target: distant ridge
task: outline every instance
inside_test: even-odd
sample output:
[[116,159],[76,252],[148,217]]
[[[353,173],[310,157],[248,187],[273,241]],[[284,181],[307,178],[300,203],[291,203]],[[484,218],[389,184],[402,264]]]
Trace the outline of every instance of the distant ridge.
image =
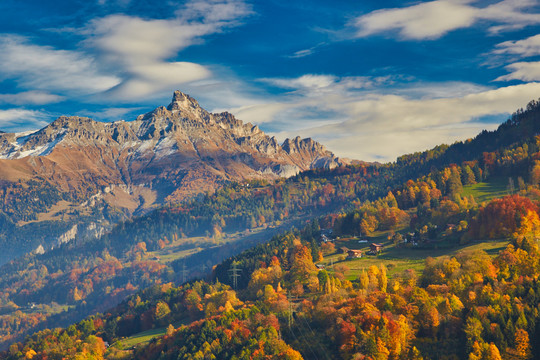
[[121,121],[110,123],[98,122],[89,118],[62,116],[39,131],[19,133],[0,133],[0,179],[8,183],[36,179],[44,179],[61,192],[68,193],[75,201],[94,196],[101,197],[115,206],[131,212],[169,201],[179,201],[216,188],[226,181],[239,181],[249,179],[273,179],[292,176],[301,171],[318,168],[333,168],[341,164],[340,160],[318,143],[310,139],[288,139],[281,145],[258,128],[249,123],[245,124],[227,112],[213,114],[202,108],[195,99],[179,91],[175,91],[171,103],[166,107],[160,107],[129,122]]

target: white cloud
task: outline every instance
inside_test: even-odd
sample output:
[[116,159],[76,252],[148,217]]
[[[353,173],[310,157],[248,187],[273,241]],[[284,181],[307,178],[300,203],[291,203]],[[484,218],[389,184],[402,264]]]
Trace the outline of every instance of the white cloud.
[[[0,38],[0,80],[13,79],[20,88],[32,90],[34,102],[57,101],[58,99],[42,96],[48,91],[72,97],[95,94],[93,100],[104,101],[140,101],[141,99],[156,98],[190,82],[211,77],[211,71],[205,66],[199,64],[175,60],[179,52],[189,46],[202,42],[204,36],[221,32],[239,24],[241,20],[252,13],[250,6],[241,0],[210,0],[200,1],[194,0],[188,2],[175,12],[174,17],[167,19],[145,19],[138,17],[123,15],[111,15],[93,20],[82,29],[69,31],[85,37],[82,43],[83,47],[78,51],[57,49],[50,46],[32,44],[29,39],[19,36],[5,35]],[[39,100],[37,91],[43,92]],[[8,101],[9,96],[2,101]]]
[[187,22],[196,21],[214,26],[222,27],[229,26],[236,26],[239,19],[253,13],[250,6],[245,2],[240,0],[194,0],[187,2],[184,8],[177,10],[176,13],[179,19]]
[[317,49],[326,45],[326,43],[322,42],[308,49],[305,49],[297,51],[291,55],[290,55],[286,57],[293,58],[302,58],[308,56],[309,56],[315,53]]
[[261,80],[279,87],[291,89],[308,90],[315,90],[329,88],[330,86],[335,84],[338,79],[336,76],[328,75],[320,75],[308,74],[297,78],[277,78],[261,79]]
[[248,121],[256,124],[267,123],[275,120],[277,115],[280,113],[293,106],[289,104],[279,103],[259,103],[257,104],[249,105],[236,108],[231,108],[227,110],[234,114],[237,118],[242,119],[249,119]]
[[306,49],[297,51],[288,57],[293,58],[300,58],[308,56],[313,54],[314,52],[314,50],[310,48],[311,49]]
[[[126,120],[124,117],[125,115],[133,113],[142,111],[143,108],[139,107],[127,108],[114,107],[110,108],[106,108],[99,111],[95,111],[83,110],[79,111],[74,115],[86,117],[89,117],[95,120],[106,121],[111,121]],[[127,119],[128,120],[132,119]]]
[[301,93],[307,96],[317,96],[321,94],[342,94],[344,91],[366,89],[372,89],[376,86],[393,84],[393,78],[389,76],[379,77],[357,76],[342,77],[340,78],[332,75],[316,74],[307,74],[297,78],[268,78],[260,79],[260,81],[285,89],[292,89],[297,93]]
[[88,37],[84,43],[90,49],[97,50],[101,59],[122,78],[122,82],[107,94],[108,98],[127,100],[137,99],[150,95],[159,96],[161,91],[169,91],[179,85],[209,77],[211,73],[207,67],[195,63],[171,61],[182,49],[202,41],[203,36],[220,32],[227,28],[238,25],[240,19],[251,13],[250,7],[241,1],[231,0],[211,0],[207,1],[191,1],[176,12],[176,17],[169,19],[146,19],[124,15],[113,15],[94,20],[82,32]]
[[118,78],[102,73],[92,59],[84,54],[76,51],[60,50],[47,46],[32,45],[26,38],[10,35],[5,35],[0,38],[0,79],[14,79],[21,87],[46,91],[50,90],[62,92],[89,93],[107,90],[119,82]]
[[451,129],[445,128],[439,128],[421,129],[413,128],[406,132],[401,132],[391,131],[368,134],[363,134],[345,135],[341,137],[325,140],[324,143],[328,148],[343,157],[373,161],[387,162],[395,160],[398,156],[416,151],[422,151],[432,148],[436,145],[444,143],[451,143],[457,140],[462,140],[473,136],[485,129],[493,130],[497,125],[492,124],[472,123],[465,125],[455,125]]
[[0,103],[12,104],[17,105],[23,105],[27,104],[32,105],[40,105],[54,103],[64,100],[64,97],[46,92],[42,91],[29,91],[13,94],[0,94]]
[[492,52],[498,54],[510,54],[519,55],[523,57],[528,57],[540,55],[540,34],[538,35],[532,36],[526,39],[515,41],[506,41],[496,45],[497,49]]
[[50,119],[49,115],[40,111],[21,109],[8,109],[6,110],[0,110],[0,130],[7,131],[17,131],[38,129],[47,125]]
[[415,99],[425,99],[423,98],[431,99],[440,98],[461,97],[470,94],[484,92],[489,90],[492,88],[485,86],[468,82],[454,81],[449,81],[441,83],[433,83],[422,81],[414,81],[414,80],[403,85],[398,85],[391,89],[392,94],[404,96]]
[[[532,83],[493,89],[469,83],[456,82],[406,85],[402,84],[387,90],[382,87],[367,90],[355,87],[362,83],[369,83],[369,77],[361,82],[329,75],[312,75],[291,79],[266,79],[264,80],[294,90],[284,95],[275,97],[266,104],[257,104],[248,108],[232,109],[233,113],[243,120],[262,124],[280,139],[297,135],[308,136],[322,142],[338,155],[365,160],[392,161],[401,154],[424,150],[442,143],[448,143],[474,136],[484,128],[493,128],[508,115],[537,97],[540,92],[540,83]],[[482,123],[477,120],[487,116],[496,116],[494,123]]]
[[506,75],[498,77],[495,81],[507,81],[511,80],[534,81],[540,81],[540,62],[518,62],[506,66],[505,68],[511,72]]
[[476,1],[470,0],[437,0],[400,8],[394,8],[377,10],[354,19],[353,24],[357,29],[356,37],[365,37],[373,34],[396,30],[403,39],[437,39],[449,32],[457,29],[470,27],[481,21],[499,24],[489,26],[489,31],[494,33],[522,28],[529,25],[540,24],[540,14],[528,13],[525,9],[536,4],[535,0],[506,0],[495,3],[483,8],[471,5]]

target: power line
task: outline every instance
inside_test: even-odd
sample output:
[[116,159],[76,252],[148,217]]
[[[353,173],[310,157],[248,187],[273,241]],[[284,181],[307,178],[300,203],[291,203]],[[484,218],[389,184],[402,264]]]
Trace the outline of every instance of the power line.
[[[303,331],[301,326],[299,326],[297,327],[300,332],[301,335],[304,340],[304,342],[307,346],[307,347],[313,355],[314,359],[318,360],[319,359],[311,345],[311,344],[306,336],[304,331]],[[298,323],[298,325],[301,325],[301,323]],[[291,330],[292,332],[292,327]]]
[[241,275],[240,274],[242,270],[243,269],[238,268],[238,264],[240,264],[236,261],[233,261],[231,267],[228,271],[230,274],[229,276],[232,278],[233,282],[233,286],[234,290],[236,290],[238,285],[238,279]]
[[188,273],[187,268],[185,264],[185,262],[182,267],[182,273],[183,283],[185,283],[186,282]]
[[288,309],[288,325],[290,329],[291,327],[293,310],[292,305],[292,298],[290,290],[288,293],[287,291]]
[[[325,347],[324,349],[318,340],[316,343],[319,348],[319,349],[323,350],[321,351],[325,356],[325,358],[327,358],[331,360],[332,358],[331,356],[329,357],[328,351]],[[297,316],[297,318],[300,317],[308,327],[314,339],[316,339],[317,338],[315,333],[311,327],[308,321],[302,316]],[[299,324],[302,326],[303,326],[301,323]]]

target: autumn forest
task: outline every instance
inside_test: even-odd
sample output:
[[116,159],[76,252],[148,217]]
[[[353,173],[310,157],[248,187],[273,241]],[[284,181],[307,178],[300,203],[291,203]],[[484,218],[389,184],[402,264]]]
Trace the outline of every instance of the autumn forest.
[[[314,169],[274,181],[260,180],[224,183],[220,189],[186,201],[173,203],[123,221],[101,236],[71,242],[42,253],[29,253],[0,266],[0,358],[5,359],[344,359],[367,360],[404,359],[540,359],[540,103],[534,100],[493,131],[485,131],[470,139],[403,156],[391,163],[355,163],[330,169]],[[25,220],[50,203],[25,204],[18,195],[17,185],[0,185],[0,192],[19,200],[3,204],[3,213],[11,212]],[[52,202],[64,197],[45,185],[32,184],[34,191],[47,193]]]

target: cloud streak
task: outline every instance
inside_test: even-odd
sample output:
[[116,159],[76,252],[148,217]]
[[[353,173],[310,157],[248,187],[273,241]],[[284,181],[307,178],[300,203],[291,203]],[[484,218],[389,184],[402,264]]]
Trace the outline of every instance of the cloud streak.
[[366,37],[371,35],[393,31],[397,33],[401,39],[424,40],[432,40],[437,39],[454,30],[471,27],[483,21],[491,23],[488,29],[489,33],[498,33],[504,31],[519,29],[531,25],[536,25],[540,23],[539,14],[530,13],[525,10],[537,4],[532,0],[504,0],[482,8],[472,5],[476,1],[468,0],[437,0],[400,8],[381,9],[356,18],[352,23],[356,30],[356,37]]
[[540,62],[518,62],[506,66],[505,68],[511,72],[506,75],[498,77],[495,81],[508,81],[512,80],[533,81],[540,81]]
[[86,47],[98,52],[99,57],[111,68],[118,73],[122,80],[118,85],[108,91],[107,96],[117,100],[131,100],[150,95],[156,96],[163,91],[167,91],[186,83],[210,77],[212,72],[206,67],[195,63],[169,60],[176,57],[179,52],[187,47],[201,42],[204,36],[221,32],[228,28],[239,25],[241,19],[251,14],[251,8],[242,1],[230,0],[211,0],[209,1],[191,1],[176,12],[176,17],[169,19],[146,19],[124,15],[113,15],[93,20],[82,32],[87,38],[84,43]]
[[0,103],[18,105],[41,105],[55,103],[62,101],[66,98],[65,97],[53,94],[43,91],[27,91],[14,94],[0,94]]
[[0,40],[0,79],[14,79],[19,86],[36,90],[51,91],[58,91],[63,93],[74,92],[78,94],[104,91],[119,83],[119,78],[100,71],[94,60],[77,51],[59,50],[49,46],[43,46],[32,44],[26,38],[12,35],[4,35]]
[[[457,82],[407,86],[402,85],[400,91],[391,90],[393,94],[386,93],[378,84],[376,90],[361,87],[372,82],[379,84],[383,81],[367,78],[342,78],[330,75],[305,75],[295,79],[264,79],[269,82],[282,86],[293,91],[264,104],[253,105],[248,108],[231,109],[243,120],[266,124],[272,126],[272,133],[282,139],[299,134],[310,136],[328,145],[330,149],[339,155],[364,160],[391,161],[403,153],[424,150],[440,143],[449,143],[475,135],[483,129],[494,127],[509,114],[538,96],[540,92],[540,82],[491,89],[473,84]],[[478,121],[488,116],[498,117],[491,123]]]
[[41,128],[47,125],[50,118],[49,114],[47,114],[41,111],[21,109],[14,108],[12,109],[0,110],[0,129],[3,131],[12,131],[33,130]]
[[496,49],[492,52],[495,54],[501,54],[518,55],[522,57],[528,57],[540,55],[540,34],[522,40],[514,41],[506,41],[496,45]]
[[[20,88],[29,90],[22,95],[32,104],[55,102],[61,99],[45,93],[51,92],[72,97],[94,95],[93,101],[105,102],[116,101],[130,102],[159,97],[185,84],[210,77],[212,73],[208,67],[196,63],[176,60],[180,52],[187,47],[202,43],[205,36],[222,32],[240,24],[243,19],[252,13],[251,7],[240,0],[207,0],[188,2],[176,11],[173,17],[168,19],[144,19],[140,17],[116,14],[94,19],[82,29],[69,30],[85,38],[78,50],[65,50],[43,45],[34,44],[26,37],[5,34],[0,40],[0,80],[14,80]],[[0,98],[2,102],[21,101],[7,94]]]

